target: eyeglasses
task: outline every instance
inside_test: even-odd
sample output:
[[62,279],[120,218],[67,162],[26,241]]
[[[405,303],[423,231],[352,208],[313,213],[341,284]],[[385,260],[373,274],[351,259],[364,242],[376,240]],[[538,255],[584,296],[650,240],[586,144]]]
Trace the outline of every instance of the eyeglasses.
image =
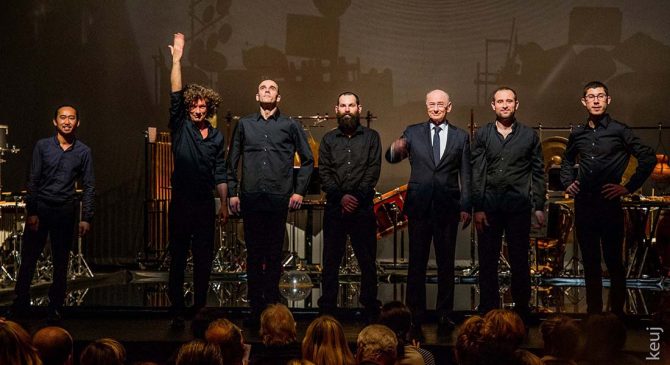
[[438,108],[439,110],[446,109],[447,105],[446,104],[441,102],[437,103],[432,102],[430,103],[426,103],[426,106],[430,109]]
[[585,99],[589,101],[593,101],[595,99],[602,101],[606,99],[607,97],[607,95],[602,93],[600,94],[595,95],[591,94],[585,95],[584,98]]

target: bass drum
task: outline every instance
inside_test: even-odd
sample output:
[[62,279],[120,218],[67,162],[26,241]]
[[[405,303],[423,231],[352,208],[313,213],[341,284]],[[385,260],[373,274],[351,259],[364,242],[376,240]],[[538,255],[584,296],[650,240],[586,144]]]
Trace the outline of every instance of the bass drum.
[[407,224],[407,217],[403,214],[404,202],[406,197],[407,187],[407,183],[377,197],[373,200],[374,206],[374,213],[376,217],[377,227],[377,239],[393,233],[394,227],[394,221],[397,228],[398,229],[404,228]]

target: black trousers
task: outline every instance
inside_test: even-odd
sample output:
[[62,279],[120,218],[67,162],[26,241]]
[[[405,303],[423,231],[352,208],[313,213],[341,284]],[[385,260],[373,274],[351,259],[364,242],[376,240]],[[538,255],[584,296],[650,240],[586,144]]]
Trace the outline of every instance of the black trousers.
[[620,199],[606,200],[596,194],[591,196],[578,195],[575,200],[575,225],[577,237],[581,251],[585,277],[587,304],[587,313],[601,313],[603,308],[602,292],[601,247],[602,245],[602,255],[608,270],[611,284],[609,294],[610,309],[614,314],[622,315],[625,301],[626,286],[625,270],[622,257],[623,251],[624,217]]
[[46,243],[47,235],[50,239],[53,268],[53,280],[48,293],[49,301],[49,307],[53,309],[60,309],[65,303],[69,255],[75,232],[75,202],[53,205],[43,202],[38,202],[37,213],[39,220],[38,228],[35,232],[26,226],[23,235],[23,243],[21,251],[21,263],[15,288],[16,297],[13,305],[18,308],[27,308],[30,304],[30,285],[36,268],[36,264]]
[[268,304],[273,304],[279,302],[280,296],[278,285],[281,274],[282,251],[286,228],[285,228],[288,210],[265,212],[247,212],[243,210],[242,215],[244,226],[245,241],[247,250],[247,294],[250,304],[252,318],[257,319]]
[[198,309],[206,306],[210,275],[212,267],[215,218],[215,202],[214,198],[206,199],[193,199],[180,195],[174,194],[169,207],[169,235],[170,240],[169,249],[171,256],[168,290],[168,294],[171,304],[170,312],[174,315],[182,314],[185,306],[183,286],[189,246],[191,249],[193,264],[194,308]]
[[479,275],[480,299],[479,312],[485,313],[493,309],[500,308],[500,299],[498,277],[498,264],[502,243],[502,236],[504,232],[507,245],[512,276],[511,281],[511,289],[516,311],[522,314],[527,314],[531,291],[530,284],[529,249],[530,242],[529,238],[531,221],[529,211],[521,212],[486,212],[488,224],[478,236]]
[[432,215],[422,219],[410,217],[408,221],[409,237],[409,264],[407,282],[406,303],[413,315],[413,320],[419,324],[424,320],[426,309],[426,271],[429,258],[431,241],[434,245],[435,254],[438,271],[438,289],[436,305],[436,311],[439,316],[449,316],[453,310],[454,292],[454,274],[456,239],[459,222],[459,212],[448,212],[432,209]]
[[339,206],[326,208],[324,216],[324,238],[323,249],[322,294],[317,303],[322,310],[330,311],[336,308],[339,283],[338,277],[340,265],[346,249],[346,235],[350,236],[352,246],[361,271],[361,286],[360,303],[369,311],[378,311],[380,306],[377,295],[376,251],[377,247],[376,234],[376,221],[372,207],[349,214],[343,215]]

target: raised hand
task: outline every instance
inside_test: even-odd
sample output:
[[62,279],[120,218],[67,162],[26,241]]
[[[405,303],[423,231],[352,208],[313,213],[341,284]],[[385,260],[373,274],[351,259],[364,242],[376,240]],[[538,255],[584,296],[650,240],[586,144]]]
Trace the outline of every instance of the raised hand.
[[169,45],[170,50],[172,55],[173,61],[178,61],[182,58],[185,41],[184,35],[181,33],[175,33],[174,36],[173,45]]

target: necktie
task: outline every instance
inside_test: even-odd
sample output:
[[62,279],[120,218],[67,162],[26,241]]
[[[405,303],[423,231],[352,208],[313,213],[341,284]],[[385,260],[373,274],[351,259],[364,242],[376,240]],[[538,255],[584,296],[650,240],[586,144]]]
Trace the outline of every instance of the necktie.
[[440,137],[439,132],[441,128],[437,126],[434,126],[433,145],[433,154],[434,162],[436,166],[439,164],[441,156],[440,151]]

